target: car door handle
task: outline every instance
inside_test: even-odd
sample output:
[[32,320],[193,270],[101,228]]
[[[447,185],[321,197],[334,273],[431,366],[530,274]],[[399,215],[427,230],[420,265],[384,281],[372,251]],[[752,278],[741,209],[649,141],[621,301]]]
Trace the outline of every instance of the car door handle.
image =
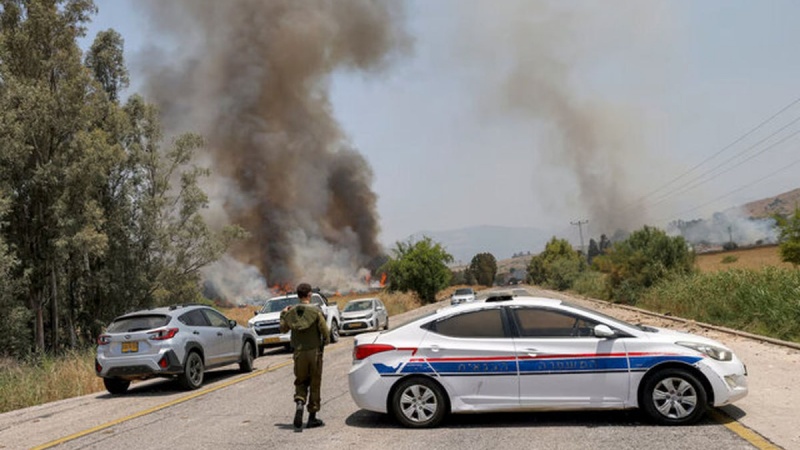
[[437,345],[433,345],[429,348],[434,352],[438,352],[440,349],[441,348]]
[[541,353],[535,348],[524,348],[525,352],[528,356],[535,357],[539,355]]
[[199,331],[195,331],[197,330],[193,331],[193,334],[198,335],[200,334]]

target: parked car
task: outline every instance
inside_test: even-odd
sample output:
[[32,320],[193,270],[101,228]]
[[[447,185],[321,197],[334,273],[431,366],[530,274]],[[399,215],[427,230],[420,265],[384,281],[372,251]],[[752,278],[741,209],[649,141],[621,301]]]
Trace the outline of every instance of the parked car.
[[476,292],[471,288],[459,288],[452,294],[451,299],[451,305],[456,305],[469,302],[474,302],[476,298]]
[[[286,306],[293,306],[300,303],[296,293],[291,293],[286,295],[271,298],[266,301],[263,306],[248,322],[248,327],[252,328],[257,335],[257,348],[262,356],[267,348],[281,345],[290,350],[291,331],[281,334],[279,329],[280,313]],[[325,316],[330,332],[330,340],[333,344],[339,340],[339,329],[341,322],[340,312],[335,302],[331,302],[320,292],[316,291],[311,294],[310,303],[320,308]]]
[[382,329],[386,330],[389,326],[389,317],[385,306],[381,300],[377,298],[352,299],[346,304],[341,314],[342,321],[340,333],[345,334],[367,331],[376,331]]
[[354,359],[349,375],[349,390],[359,408],[382,413],[390,412],[404,425],[410,427],[433,427],[440,423],[447,413],[522,410],[641,409],[658,424],[683,425],[697,422],[709,406],[720,407],[743,398],[748,392],[745,366],[730,349],[718,342],[701,336],[628,323],[561,300],[505,295],[489,297],[486,301],[444,308],[433,314],[387,332],[363,334],[355,337]]
[[113,394],[122,394],[127,390],[132,380],[139,380],[157,377],[175,377],[185,389],[196,389],[202,385],[205,370],[236,363],[242,372],[253,371],[253,362],[256,357],[256,335],[252,330],[239,325],[211,307],[199,305],[165,307],[145,310],[123,315],[114,319],[97,339],[96,374],[103,378],[106,389]]

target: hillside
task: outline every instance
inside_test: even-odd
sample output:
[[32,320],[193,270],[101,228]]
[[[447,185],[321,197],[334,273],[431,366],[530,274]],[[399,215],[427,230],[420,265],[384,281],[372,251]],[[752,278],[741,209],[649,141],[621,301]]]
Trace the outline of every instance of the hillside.
[[776,213],[786,215],[794,211],[796,207],[800,206],[800,188],[780,194],[776,196],[755,201],[743,205],[743,209],[750,217],[757,218],[762,218],[769,217]]

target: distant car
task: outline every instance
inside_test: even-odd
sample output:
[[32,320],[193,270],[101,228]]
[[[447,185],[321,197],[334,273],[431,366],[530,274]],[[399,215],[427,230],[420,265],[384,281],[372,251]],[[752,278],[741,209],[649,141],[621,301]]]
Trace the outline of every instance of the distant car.
[[433,314],[386,332],[361,334],[354,339],[354,359],[349,374],[349,392],[359,408],[382,413],[390,412],[404,425],[410,427],[433,427],[440,423],[447,413],[468,413],[497,411],[609,409],[640,408],[657,423],[668,425],[684,425],[698,422],[709,406],[719,407],[742,399],[748,392],[745,366],[730,349],[718,342],[701,336],[628,323],[561,300],[506,295],[488,297],[486,301],[444,308]]
[[[286,306],[293,306],[300,303],[296,293],[291,293],[285,295],[271,298],[265,302],[262,308],[254,313],[254,317],[248,321],[248,327],[254,330],[257,335],[257,345],[259,354],[263,355],[266,349],[270,347],[284,345],[288,350],[290,347],[291,331],[282,334],[279,329],[280,313]],[[320,308],[326,319],[330,332],[330,340],[333,344],[338,341],[341,321],[339,310],[335,302],[329,302],[326,296],[320,292],[312,292],[310,303]]]
[[248,372],[253,371],[253,361],[256,357],[256,335],[252,330],[239,325],[211,307],[199,305],[165,307],[145,310],[123,315],[114,319],[97,339],[96,374],[103,378],[106,389],[113,394],[121,394],[127,391],[131,381],[159,377],[176,377],[185,389],[196,389],[202,385],[205,371],[212,368],[238,363],[241,371]]
[[385,306],[381,300],[377,298],[352,299],[347,303],[341,313],[342,322],[340,333],[344,335],[347,334],[365,331],[376,331],[382,329],[386,330],[389,326],[389,317]]
[[452,294],[451,299],[451,305],[457,305],[463,303],[474,302],[476,298],[476,292],[471,288],[459,288]]

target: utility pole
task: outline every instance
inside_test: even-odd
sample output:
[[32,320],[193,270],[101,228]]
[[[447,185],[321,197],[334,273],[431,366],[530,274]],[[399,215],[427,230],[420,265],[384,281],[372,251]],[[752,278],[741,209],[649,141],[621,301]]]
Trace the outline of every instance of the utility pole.
[[584,246],[584,242],[582,230],[582,226],[588,223],[588,220],[579,220],[575,221],[571,221],[570,224],[576,226],[578,226],[579,230],[581,249],[581,250],[587,258],[588,260],[588,253],[585,251]]

